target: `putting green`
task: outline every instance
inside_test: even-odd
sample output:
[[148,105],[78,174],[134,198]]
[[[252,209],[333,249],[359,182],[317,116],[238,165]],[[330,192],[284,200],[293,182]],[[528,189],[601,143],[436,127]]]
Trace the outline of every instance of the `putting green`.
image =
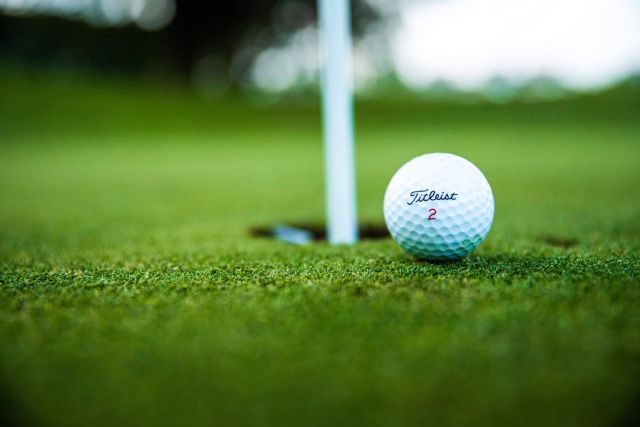
[[161,89],[125,82],[9,76],[0,81],[0,328],[0,404],[9,419],[53,425],[119,424],[312,425],[604,425],[632,423],[640,393],[640,289],[638,276],[640,239],[640,98],[630,88],[559,103],[491,106],[438,104],[412,99],[362,102],[357,107],[358,212],[363,221],[382,225],[382,195],[393,172],[409,158],[431,151],[453,152],[471,160],[483,171],[494,189],[497,215],[488,238],[472,256],[452,264],[417,263],[388,239],[365,241],[351,247],[331,247],[322,242],[300,247],[249,235],[251,227],[290,222],[322,223],[324,204],[319,113],[315,102],[259,107],[235,99],[212,102],[199,101],[179,86]]

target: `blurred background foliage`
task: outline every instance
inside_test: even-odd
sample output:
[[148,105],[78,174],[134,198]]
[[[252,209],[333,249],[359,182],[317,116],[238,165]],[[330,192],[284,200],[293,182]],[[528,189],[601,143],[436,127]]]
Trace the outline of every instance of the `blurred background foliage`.
[[[550,0],[442,0],[356,0],[351,2],[354,34],[353,60],[355,88],[359,95],[394,94],[400,89],[438,98],[469,99],[470,95],[494,102],[517,100],[552,100],[587,91],[602,90],[621,83],[636,88],[640,66],[640,2],[633,0],[568,0],[556,3]],[[94,72],[188,82],[199,95],[210,99],[232,92],[269,94],[274,99],[283,94],[317,92],[319,58],[315,0],[241,0],[230,2],[193,2],[174,0],[0,0],[0,67],[25,66],[48,70]]]
[[[197,2],[166,0],[99,0],[31,1],[1,0],[0,8],[0,64],[24,65],[56,70],[97,72],[111,74],[169,78],[191,81],[204,96],[221,95],[233,86],[249,84],[251,68],[260,52],[275,44],[281,43],[287,36],[303,27],[315,25],[316,17],[314,0],[242,0],[230,2]],[[358,33],[377,17],[375,11],[363,1],[353,1],[354,30]]]

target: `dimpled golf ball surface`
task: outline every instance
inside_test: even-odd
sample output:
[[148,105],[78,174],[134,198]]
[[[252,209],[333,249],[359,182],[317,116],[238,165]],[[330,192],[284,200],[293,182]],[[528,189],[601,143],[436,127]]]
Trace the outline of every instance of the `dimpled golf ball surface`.
[[394,240],[407,252],[420,259],[438,261],[458,259],[465,256],[475,249],[486,237],[493,222],[494,202],[492,191],[488,182],[480,170],[470,162],[458,156],[444,153],[433,153],[416,157],[401,167],[392,178],[386,190],[384,201],[384,215],[387,226]]

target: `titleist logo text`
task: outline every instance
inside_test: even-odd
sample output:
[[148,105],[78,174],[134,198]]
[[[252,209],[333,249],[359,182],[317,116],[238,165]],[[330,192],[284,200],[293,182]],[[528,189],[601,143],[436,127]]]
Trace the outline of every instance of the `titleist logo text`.
[[432,201],[445,200],[456,200],[456,198],[459,194],[454,192],[450,193],[442,192],[437,192],[434,190],[424,189],[426,190],[418,190],[410,192],[411,200],[406,204],[411,205],[417,203]]

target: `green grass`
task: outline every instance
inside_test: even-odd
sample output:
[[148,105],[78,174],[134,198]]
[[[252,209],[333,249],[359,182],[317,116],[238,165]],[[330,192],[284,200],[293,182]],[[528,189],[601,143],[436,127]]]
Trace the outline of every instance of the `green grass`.
[[499,106],[427,104],[418,100],[364,103],[358,106],[358,189],[361,220],[382,224],[381,201],[389,177],[408,158],[430,151],[450,151],[468,158],[481,168],[495,189],[496,219],[487,241],[467,259],[449,264],[418,263],[407,256],[389,239],[362,242],[352,247],[331,247],[323,242],[301,247],[249,236],[250,227],[290,221],[322,223],[324,210],[320,123],[315,101],[259,109],[236,99],[206,103],[179,88],[116,82],[6,75],[0,81],[0,405],[9,421],[48,425],[455,425],[526,425],[599,426],[631,423],[640,397],[640,119],[639,97],[623,91],[553,104],[522,104]]

